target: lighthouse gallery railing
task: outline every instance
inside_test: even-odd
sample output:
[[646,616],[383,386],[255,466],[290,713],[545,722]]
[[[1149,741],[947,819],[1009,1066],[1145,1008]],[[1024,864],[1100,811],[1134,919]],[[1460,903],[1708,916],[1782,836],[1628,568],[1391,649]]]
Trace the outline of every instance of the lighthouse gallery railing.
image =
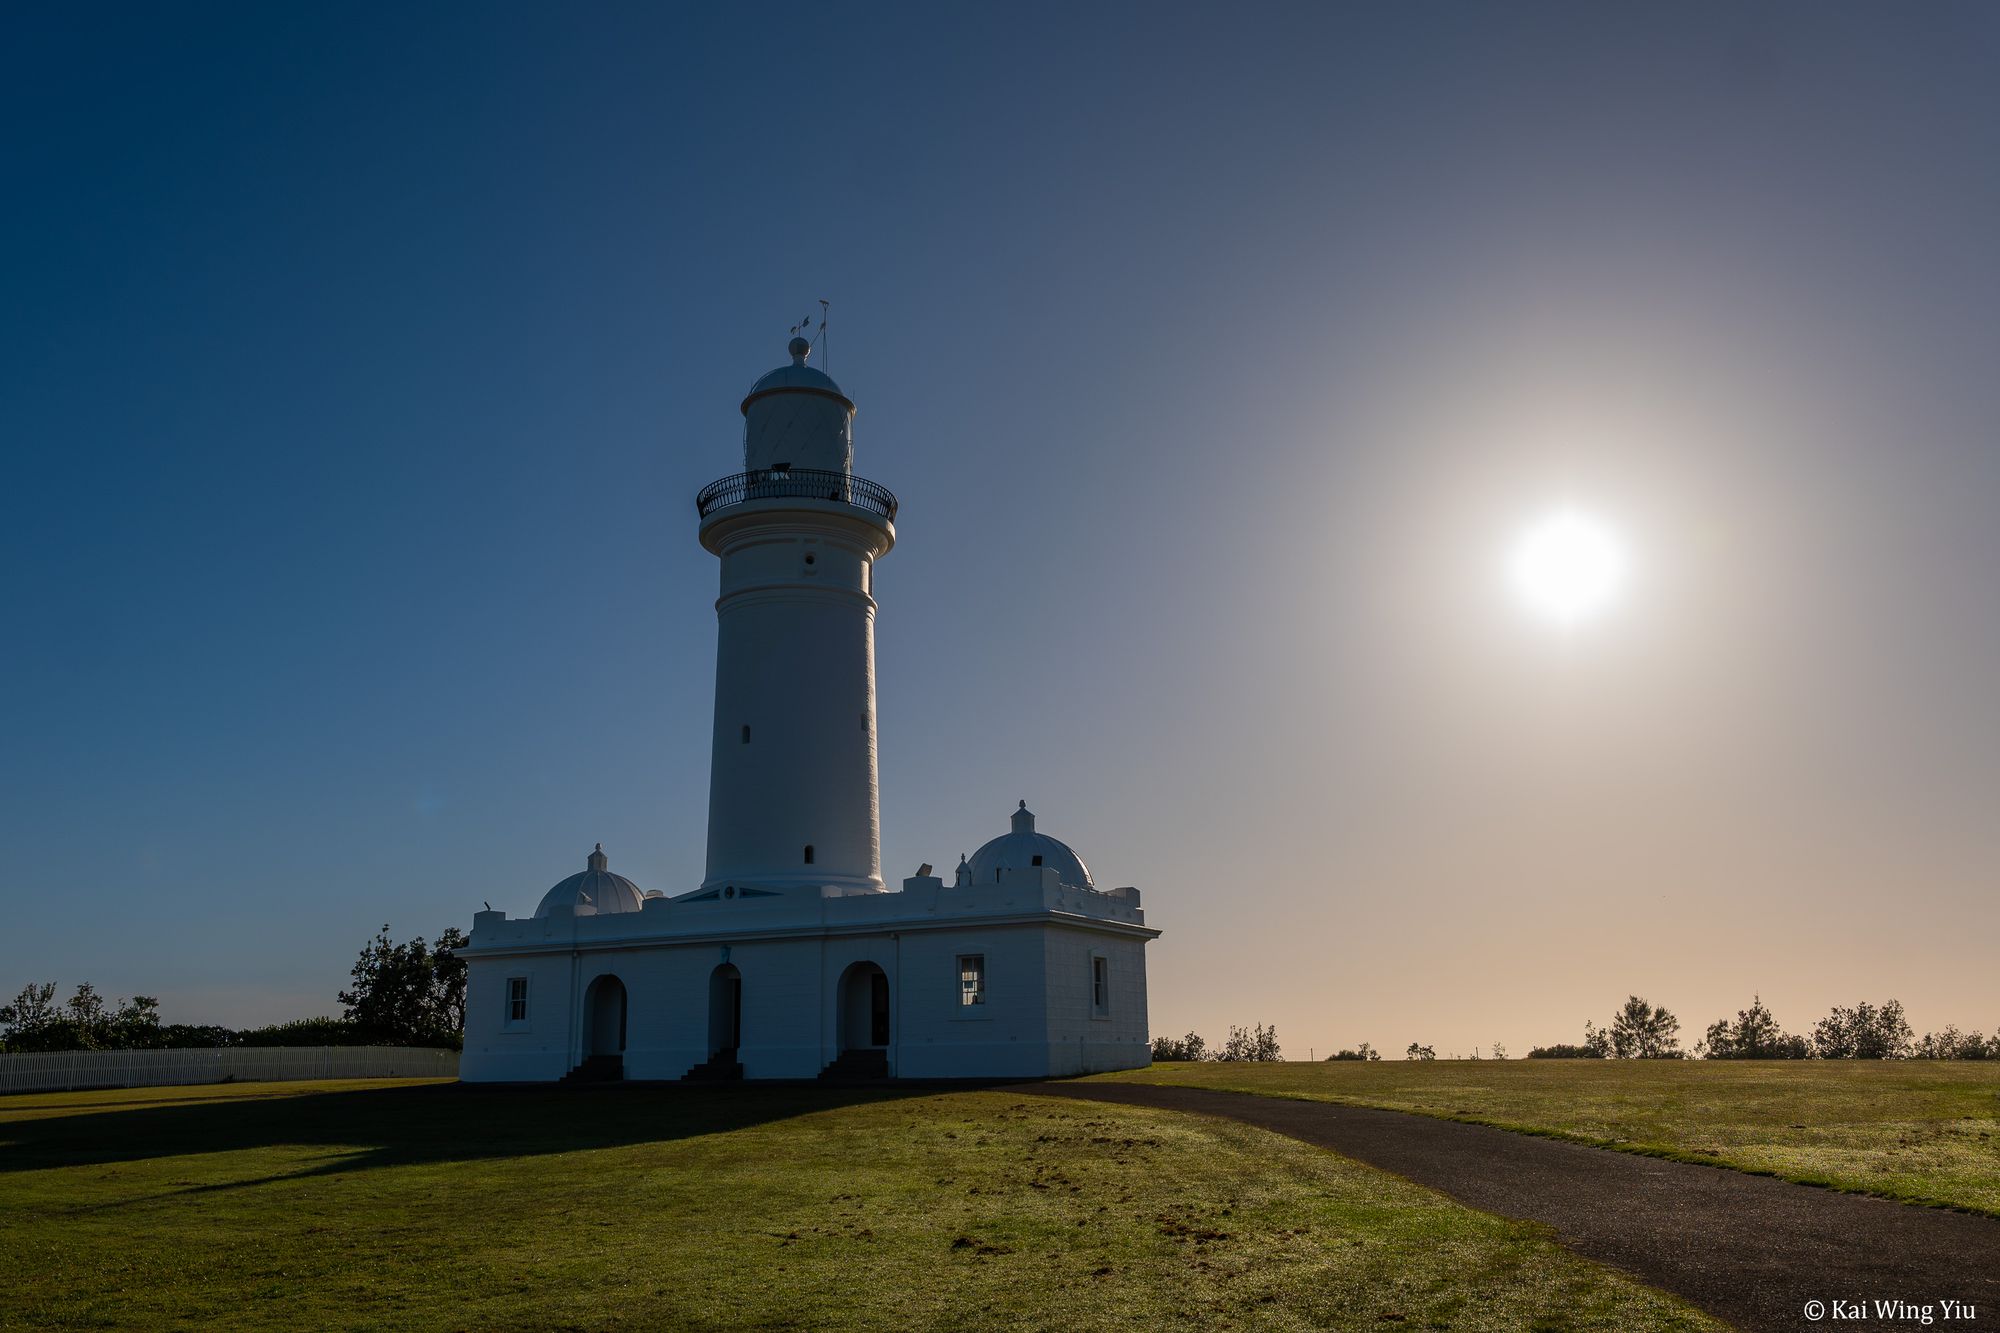
[[893,493],[880,484],[842,472],[826,470],[774,468],[749,471],[720,479],[703,488],[696,498],[698,515],[704,518],[718,509],[752,500],[773,499],[814,499],[841,503],[877,513],[893,521],[899,504]]

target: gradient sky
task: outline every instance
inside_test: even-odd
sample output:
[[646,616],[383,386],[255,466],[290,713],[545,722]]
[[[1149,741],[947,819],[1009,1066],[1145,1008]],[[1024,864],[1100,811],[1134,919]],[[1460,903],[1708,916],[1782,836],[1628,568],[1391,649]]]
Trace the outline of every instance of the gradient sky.
[[[2000,14],[1989,5],[720,7],[15,5],[0,20],[0,636],[0,992],[37,978],[161,996],[168,1020],[250,1024],[330,1011],[359,945],[386,919],[399,937],[467,924],[482,900],[521,914],[602,839],[615,869],[670,893],[695,887],[703,869],[717,570],[695,540],[694,492],[739,465],[740,397],[820,297],[834,302],[830,368],[858,403],[856,469],[900,494],[899,546],[877,571],[884,872],[893,880],[1001,834],[1019,797],[1107,883],[1144,889],[1155,1033],[1275,1022],[1287,1050],[1567,1041],[1636,990],[1700,1026],[1761,994],[1794,1029],[1838,1003],[1901,997],[1918,1026],[2000,1024],[2000,443],[2000,79]],[[1631,543],[1634,583],[1615,615],[1566,636],[1522,614],[1500,583],[1509,538],[1564,500],[1598,512]]]

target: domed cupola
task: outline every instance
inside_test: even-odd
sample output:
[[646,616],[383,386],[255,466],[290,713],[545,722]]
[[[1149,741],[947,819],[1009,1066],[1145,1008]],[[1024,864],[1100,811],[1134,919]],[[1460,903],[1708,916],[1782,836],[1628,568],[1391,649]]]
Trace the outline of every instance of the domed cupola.
[[829,375],[806,364],[812,348],[805,338],[794,337],[788,347],[793,363],[767,373],[754,384],[740,406],[746,421],[744,437],[745,471],[755,472],[771,469],[852,472],[852,421],[856,407]]
[[642,911],[645,895],[633,881],[608,870],[608,862],[600,842],[587,859],[587,870],[562,880],[547,892],[535,912],[535,918],[545,918],[555,915],[557,909],[568,909],[575,915],[598,915]]
[[1035,818],[1023,799],[1012,817],[1012,831],[988,842],[971,855],[969,866],[969,879],[974,886],[997,883],[1000,870],[1055,869],[1062,884],[1088,888],[1095,888],[1086,866],[1069,846],[1056,838],[1035,831]]

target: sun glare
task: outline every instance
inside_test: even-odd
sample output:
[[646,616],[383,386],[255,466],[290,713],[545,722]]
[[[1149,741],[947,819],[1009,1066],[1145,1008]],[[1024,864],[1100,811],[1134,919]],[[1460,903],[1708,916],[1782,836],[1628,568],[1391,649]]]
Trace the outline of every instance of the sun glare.
[[1574,509],[1562,509],[1543,517],[1518,537],[1508,561],[1509,583],[1524,605],[1539,616],[1566,627],[1601,614],[1616,602],[1626,581],[1627,563],[1625,548],[1615,532],[1601,520]]

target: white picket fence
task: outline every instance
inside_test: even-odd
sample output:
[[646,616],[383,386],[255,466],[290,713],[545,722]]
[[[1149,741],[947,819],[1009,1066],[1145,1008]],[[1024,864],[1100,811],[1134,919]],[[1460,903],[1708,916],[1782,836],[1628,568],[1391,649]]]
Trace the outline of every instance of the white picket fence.
[[177,1085],[230,1082],[413,1077],[458,1077],[459,1052],[439,1049],[376,1047],[264,1047],[39,1053],[0,1055],[0,1094],[90,1088]]

